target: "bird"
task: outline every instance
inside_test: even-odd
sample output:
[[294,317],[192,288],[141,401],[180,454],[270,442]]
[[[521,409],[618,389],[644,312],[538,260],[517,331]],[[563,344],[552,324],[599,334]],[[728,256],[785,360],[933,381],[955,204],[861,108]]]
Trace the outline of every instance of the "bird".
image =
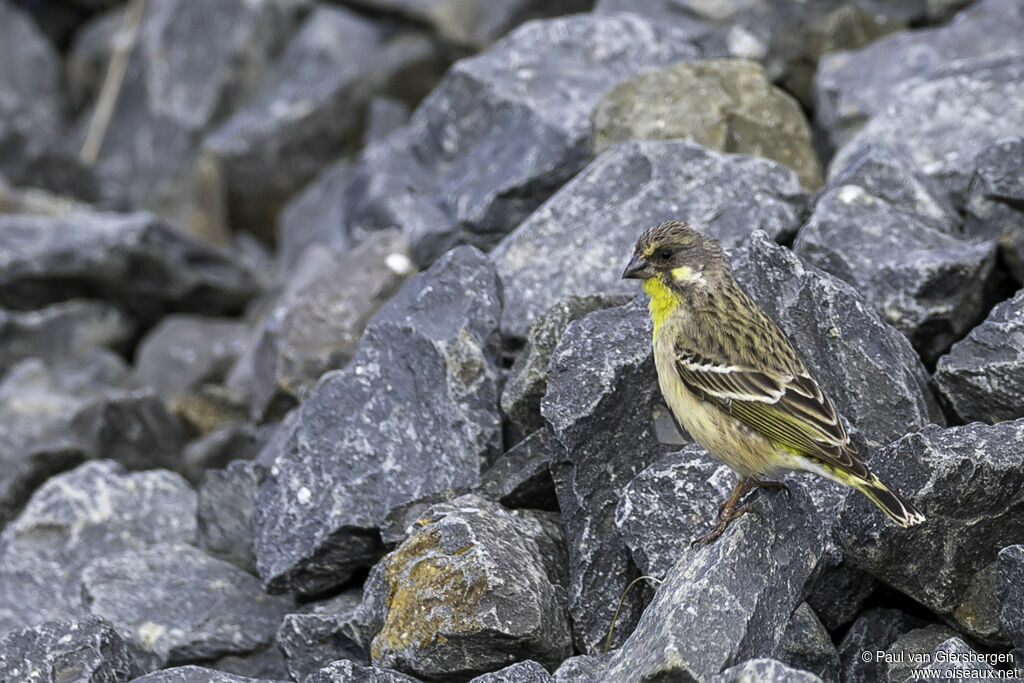
[[727,256],[718,241],[679,221],[667,221],[642,231],[622,275],[623,279],[638,279],[649,298],[649,311],[653,324],[652,346],[660,390],[674,417],[698,443],[737,474],[737,482],[727,500],[719,507],[719,519],[709,533],[694,540],[699,547],[714,542],[733,520],[751,510],[751,503],[739,505],[755,488],[783,488],[789,493],[786,483],[770,479],[787,471],[809,471],[858,490],[900,527],[916,526],[926,519],[919,510],[880,481],[864,464],[833,404],[801,360],[791,341],[768,315],[760,309],[735,280]]

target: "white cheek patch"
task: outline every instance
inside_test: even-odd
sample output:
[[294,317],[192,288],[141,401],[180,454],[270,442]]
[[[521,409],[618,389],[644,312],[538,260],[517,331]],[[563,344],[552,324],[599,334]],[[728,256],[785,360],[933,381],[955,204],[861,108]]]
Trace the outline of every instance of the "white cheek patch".
[[688,266],[681,266],[671,270],[671,273],[675,281],[682,283],[683,282],[696,282],[700,283],[704,282],[704,277],[702,272],[697,272]]

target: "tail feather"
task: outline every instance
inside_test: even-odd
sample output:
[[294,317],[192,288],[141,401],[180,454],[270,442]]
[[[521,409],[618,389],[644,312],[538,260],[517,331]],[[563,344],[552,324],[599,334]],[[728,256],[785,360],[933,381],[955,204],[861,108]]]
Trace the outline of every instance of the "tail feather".
[[915,526],[925,521],[925,516],[909,502],[886,487],[877,477],[872,474],[870,480],[854,479],[850,483],[870,500],[898,525],[905,528]]

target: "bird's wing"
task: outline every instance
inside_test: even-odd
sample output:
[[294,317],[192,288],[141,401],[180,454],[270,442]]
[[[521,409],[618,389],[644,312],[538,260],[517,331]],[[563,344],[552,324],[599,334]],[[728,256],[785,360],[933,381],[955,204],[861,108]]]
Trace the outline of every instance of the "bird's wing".
[[826,398],[815,380],[800,366],[791,373],[715,363],[677,342],[674,367],[686,387],[700,398],[714,403],[776,444],[801,455],[812,457],[841,470],[859,476],[867,476],[867,470],[857,457],[848,435],[831,402]]

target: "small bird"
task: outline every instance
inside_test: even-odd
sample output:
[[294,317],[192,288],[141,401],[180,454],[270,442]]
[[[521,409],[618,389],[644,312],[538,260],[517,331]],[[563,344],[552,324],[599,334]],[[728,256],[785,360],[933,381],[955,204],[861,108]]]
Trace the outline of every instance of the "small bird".
[[787,488],[784,483],[765,479],[788,469],[814,472],[860,491],[902,528],[920,524],[925,518],[914,506],[889,489],[864,465],[833,405],[803,364],[786,336],[737,284],[720,243],[675,220],[648,229],[640,236],[622,278],[642,279],[653,324],[653,348],[661,392],[678,422],[714,456],[728,465],[739,478],[729,498],[719,508],[719,521],[708,534],[693,541],[701,546],[712,542],[722,534],[730,522],[750,510],[750,504],[738,505],[755,487]]

